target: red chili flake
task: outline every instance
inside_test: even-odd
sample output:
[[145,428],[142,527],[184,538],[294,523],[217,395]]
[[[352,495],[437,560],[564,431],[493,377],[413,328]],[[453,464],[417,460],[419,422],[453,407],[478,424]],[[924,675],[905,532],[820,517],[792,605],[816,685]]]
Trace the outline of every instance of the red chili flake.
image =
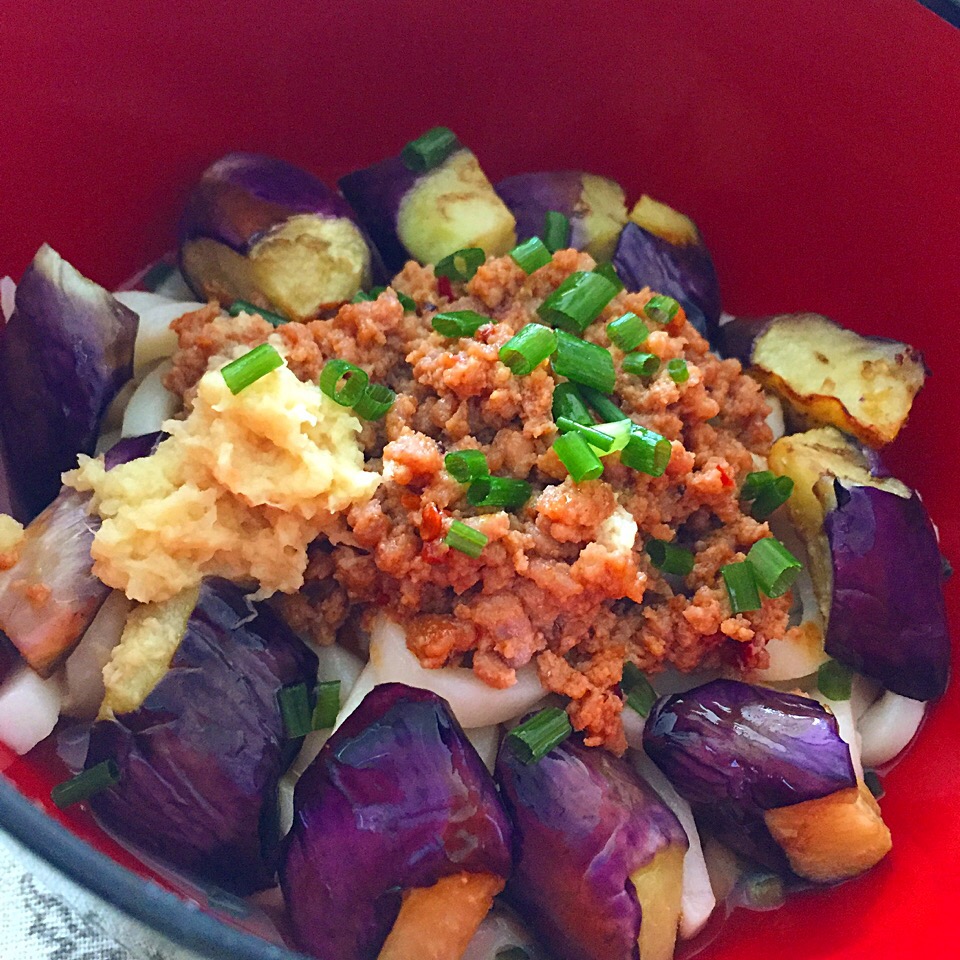
[[445,276],[437,277],[437,288],[440,295],[449,299],[453,299],[453,291],[451,282],[449,278]]
[[420,533],[421,538],[425,541],[432,541],[437,539],[440,535],[442,531],[443,518],[439,509],[432,502],[424,506],[421,514]]
[[722,486],[727,487],[731,487],[735,486],[735,480],[724,466],[718,464],[718,472],[720,473]]
[[687,317],[684,308],[680,304],[678,311],[665,328],[668,333],[672,335],[677,335],[681,330],[687,321]]

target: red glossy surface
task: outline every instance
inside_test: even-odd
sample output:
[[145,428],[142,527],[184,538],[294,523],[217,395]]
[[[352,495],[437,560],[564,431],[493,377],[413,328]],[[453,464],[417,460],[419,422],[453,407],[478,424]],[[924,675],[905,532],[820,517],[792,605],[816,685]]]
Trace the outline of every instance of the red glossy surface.
[[[171,244],[178,205],[192,178],[217,154],[236,147],[276,152],[329,178],[388,153],[429,124],[448,122],[476,150],[491,176],[545,167],[584,167],[619,178],[634,197],[643,189],[694,215],[713,249],[729,311],[761,313],[804,308],[826,312],[864,332],[903,337],[923,349],[935,374],[917,403],[911,425],[889,458],[897,471],[919,488],[940,526],[946,555],[960,561],[960,446],[955,442],[960,349],[956,321],[960,300],[960,33],[911,0],[813,0],[780,5],[765,0],[660,0],[599,4],[428,3],[424,0],[309,2],[94,0],[81,4],[7,1],[0,16],[4,40],[0,74],[3,120],[0,156],[0,270],[18,275],[40,242],[47,240],[85,272],[106,283],[118,282]],[[941,954],[956,940],[956,892],[960,878],[959,760],[960,704],[956,682],[912,753],[888,778],[884,812],[896,838],[893,855],[868,877],[839,889],[803,896],[775,914],[738,914],[703,956],[712,960],[896,958]],[[22,762],[9,770],[28,793],[41,795],[51,778]],[[960,637],[960,592],[954,584],[947,595],[955,636]],[[70,816],[70,825],[93,838],[89,825]]]

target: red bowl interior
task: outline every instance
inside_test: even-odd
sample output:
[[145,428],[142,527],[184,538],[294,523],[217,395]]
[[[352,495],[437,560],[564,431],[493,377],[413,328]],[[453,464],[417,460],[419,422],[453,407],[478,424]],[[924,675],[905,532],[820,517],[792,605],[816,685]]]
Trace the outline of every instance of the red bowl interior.
[[[955,321],[960,291],[960,33],[911,0],[814,0],[785,6],[762,0],[647,0],[643,3],[486,4],[288,0],[282,3],[206,0],[181,2],[98,0],[72,5],[36,0],[5,5],[0,101],[5,105],[0,166],[0,271],[18,276],[43,240],[102,284],[115,284],[171,246],[180,202],[192,179],[218,154],[237,147],[277,153],[330,179],[387,154],[430,124],[448,123],[475,149],[492,178],[523,170],[576,167],[611,175],[635,197],[646,191],[694,216],[714,253],[728,311],[761,314],[807,308],[826,313],[860,331],[906,339],[923,350],[933,371],[906,432],[889,454],[893,469],[920,490],[940,527],[946,556],[960,561],[960,445],[955,443],[960,348]],[[960,875],[960,825],[953,806],[960,787],[960,703],[955,682],[910,755],[889,775],[883,809],[896,841],[892,855],[867,877],[836,889],[800,896],[776,914],[738,914],[702,956],[707,960],[766,960],[773,944],[779,959],[921,957],[955,941],[955,893]],[[0,765],[24,793],[42,803],[58,772],[41,758],[17,761],[0,753]],[[134,870],[150,875],[80,814],[59,817],[69,828]],[[960,597],[952,585],[947,599],[956,636],[960,636]]]

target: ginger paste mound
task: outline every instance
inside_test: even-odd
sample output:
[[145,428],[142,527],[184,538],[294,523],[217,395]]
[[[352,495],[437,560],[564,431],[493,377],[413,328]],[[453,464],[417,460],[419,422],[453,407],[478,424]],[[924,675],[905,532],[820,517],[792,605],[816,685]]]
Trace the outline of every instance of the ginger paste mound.
[[[222,317],[204,309],[175,321],[180,346],[166,384],[190,404],[209,364],[274,336],[297,377],[314,381],[327,358],[350,360],[399,394],[384,420],[363,426],[361,437],[369,467],[384,474],[375,496],[350,508],[312,545],[304,589],[282,600],[281,609],[295,630],[319,643],[350,639],[365,616],[384,610],[406,625],[408,645],[424,666],[468,665],[492,687],[510,686],[517,668],[535,659],[545,688],[570,697],[569,714],[590,744],[625,749],[618,683],[627,658],[649,673],[670,665],[685,671],[726,661],[746,669],[764,666],[766,641],[786,631],[790,596],[765,601],[761,610],[734,616],[719,571],[770,531],[743,511],[736,493],[743,479],[769,451],[768,406],[757,383],[743,374],[738,361],[718,359],[681,312],[668,326],[646,321],[652,332],[643,348],[664,361],[658,374],[644,379],[621,372],[623,354],[606,335],[606,323],[630,310],[641,316],[652,291],[618,294],[583,336],[612,352],[618,376],[612,398],[631,419],[669,438],[673,452],[665,473],[657,479],[621,465],[618,453],[605,457],[602,478],[576,486],[550,447],[558,435],[552,412],[553,387],[561,380],[545,361],[528,376],[516,376],[497,358],[500,347],[527,322],[538,321],[537,307],[570,273],[595,267],[591,256],[568,249],[528,277],[510,257],[490,258],[466,285],[438,282],[431,268],[409,263],[394,281],[394,289],[415,299],[418,311],[406,313],[390,288],[373,302],[344,305],[333,318],[272,328],[258,316]],[[474,507],[443,465],[446,452],[482,449],[493,475],[525,479],[533,486],[530,501],[515,511]],[[651,538],[677,542],[695,553],[694,570],[684,578],[662,575],[650,562],[644,548]],[[432,331],[431,318],[437,310],[475,310],[492,318],[471,337],[451,339]],[[467,522],[490,538],[476,560],[442,542],[453,520]],[[671,358],[685,358],[690,378],[676,384],[665,369]]]
[[218,369],[200,377],[191,411],[184,421],[170,420],[163,425],[169,435],[152,455],[105,470],[103,460],[81,457],[81,466],[63,479],[76,490],[92,492],[91,510],[103,520],[91,546],[95,574],[105,583],[144,603],[166,600],[210,575],[256,585],[255,599],[299,590],[308,564],[307,546],[332,525],[334,516],[371,498],[381,478],[365,469],[358,440],[359,420],[324,395],[314,383],[303,383],[284,365],[233,396]]

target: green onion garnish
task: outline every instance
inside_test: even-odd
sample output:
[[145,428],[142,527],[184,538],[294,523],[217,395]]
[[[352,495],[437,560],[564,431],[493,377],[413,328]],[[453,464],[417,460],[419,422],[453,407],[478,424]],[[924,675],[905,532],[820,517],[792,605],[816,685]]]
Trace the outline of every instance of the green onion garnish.
[[680,308],[680,304],[674,299],[670,297],[662,295],[655,295],[644,305],[644,311],[648,318],[659,323],[666,324],[673,320]]
[[567,248],[569,244],[570,232],[570,222],[567,216],[557,211],[548,211],[545,216],[543,239],[545,245],[551,253],[555,253],[559,250]]
[[539,237],[534,236],[515,247],[510,251],[509,255],[526,274],[531,274],[552,261],[552,254]]
[[880,778],[876,771],[868,769],[864,771],[863,777],[864,783],[870,791],[876,801],[882,799],[885,794],[885,790],[883,786]]
[[479,557],[489,538],[483,533],[458,520],[453,520],[443,542],[450,547],[474,559]]
[[312,716],[307,688],[303,682],[283,687],[277,692],[277,698],[283,722],[285,732],[288,739],[297,739],[304,736],[312,730]]
[[512,946],[498,950],[494,956],[494,960],[530,960],[528,952],[520,946]]
[[434,274],[439,277],[443,276],[454,282],[467,282],[474,276],[479,268],[485,262],[486,256],[481,248],[474,247],[461,249],[450,254],[438,261],[434,268]]
[[449,155],[460,147],[459,139],[449,128],[438,126],[427,131],[419,137],[406,144],[402,150],[400,156],[403,163],[408,169],[416,173],[421,173],[439,166]]
[[287,318],[277,313],[263,309],[247,301],[241,300],[235,300],[228,310],[228,314],[232,317],[236,317],[243,313],[254,315],[258,315],[263,319],[269,323],[275,328],[290,322]]
[[[376,286],[367,291],[360,291],[352,298],[351,303],[369,302],[373,302],[377,300],[381,294],[387,290],[387,286]],[[410,297],[405,294],[398,291],[393,291],[405,312],[415,312],[417,308],[416,302]]]
[[603,453],[610,453],[614,445],[614,437],[593,427],[560,416],[556,421],[559,431],[564,434],[573,431],[577,432],[587,441],[590,446]]
[[61,810],[84,800],[120,782],[120,770],[113,758],[101,762],[71,778],[54,786],[51,791],[51,800]]
[[236,395],[268,373],[283,365],[283,360],[275,348],[267,343],[263,343],[242,356],[224,366],[221,371],[223,378],[232,394]]
[[779,541],[771,536],[754,543],[747,555],[747,561],[752,568],[757,585],[769,598],[777,598],[786,593],[792,586],[802,568],[801,562]]
[[726,587],[732,612],[735,614],[760,609],[761,601],[751,565],[745,561],[741,561],[723,566],[720,571]]
[[561,417],[586,425],[592,424],[593,420],[576,384],[567,382],[554,385],[552,408],[553,417],[557,422]]
[[611,393],[615,387],[616,375],[612,356],[609,351],[591,342],[582,340],[560,329],[557,333],[557,347],[552,361],[553,369],[557,374],[577,383],[597,390],[604,393]]
[[851,696],[853,675],[850,668],[832,659],[822,664],[817,671],[817,686],[821,693],[830,700],[839,701],[849,700]]
[[748,474],[741,490],[741,499],[754,501],[750,511],[755,520],[764,521],[778,508],[789,499],[794,487],[793,480],[787,476],[777,476],[770,471],[760,471]]
[[599,264],[594,268],[593,272],[604,277],[612,283],[616,288],[618,292],[623,291],[625,288],[623,283],[619,277],[615,268],[611,262],[604,262]]
[[610,448],[598,447],[591,443],[599,452],[601,456],[611,453],[622,451],[630,440],[631,429],[634,425],[629,419],[622,419],[609,423],[599,423],[590,427],[594,432],[602,434],[610,438],[611,442]]
[[391,408],[396,398],[396,393],[391,389],[383,385],[368,382],[361,397],[353,406],[353,412],[363,419],[370,421],[381,419]]
[[597,317],[618,292],[616,286],[600,274],[593,272],[575,272],[569,276],[542,302],[537,312],[546,323],[575,334],[581,334]]
[[528,323],[500,348],[499,358],[516,376],[525,376],[531,373],[541,362],[555,352],[557,344],[557,336],[554,330],[537,323]]
[[597,479],[603,473],[603,465],[596,453],[578,432],[570,432],[561,435],[553,442],[553,449],[568,471],[574,482],[578,484],[584,481]]
[[624,695],[625,703],[643,717],[648,716],[651,709],[657,698],[656,692],[640,669],[632,661],[627,661],[623,667],[621,683],[621,689]]
[[613,343],[626,353],[634,350],[649,337],[649,329],[635,313],[628,312],[607,324],[607,333]]
[[542,710],[512,729],[507,736],[510,746],[523,764],[530,764],[538,761],[572,734],[572,726],[565,711],[557,707],[550,707]]
[[673,358],[668,361],[667,366],[667,371],[672,380],[678,384],[685,382],[689,379],[689,371],[686,360],[682,358]]
[[397,298],[405,312],[416,312],[417,308],[416,301],[411,297],[399,291],[394,291]]
[[598,391],[587,386],[580,387],[580,393],[584,400],[603,422],[611,423],[629,418],[609,397]]
[[316,704],[313,711],[310,727],[314,730],[324,730],[332,728],[335,724],[340,705],[340,680],[318,682],[316,689]]
[[432,318],[432,328],[446,337],[455,338],[472,336],[483,325],[495,323],[494,319],[471,310],[463,310],[438,313]]
[[741,499],[754,500],[761,492],[772,484],[777,476],[770,470],[763,471],[756,471],[748,473],[743,482],[740,493]]
[[489,468],[483,451],[470,449],[447,453],[444,459],[444,465],[447,472],[456,480],[461,483],[468,483],[481,477],[489,476]]
[[[319,379],[319,387],[325,395],[341,406],[352,407],[358,402],[364,393],[369,381],[368,375],[362,369],[346,360],[334,359],[327,362],[322,369]],[[343,386],[337,389],[342,380]]]
[[486,476],[482,476],[472,481],[467,491],[467,500],[471,505],[481,507],[497,507],[509,510],[521,507],[529,500],[532,493],[532,487],[527,481],[520,479]]
[[646,545],[645,550],[654,566],[665,573],[683,576],[690,575],[694,565],[694,556],[691,551],[669,542],[656,539],[651,539]]
[[661,361],[655,354],[639,352],[637,353],[629,353],[624,357],[621,365],[624,372],[641,377],[649,377],[655,374],[659,369]]
[[620,455],[622,464],[654,477],[659,477],[663,475],[672,455],[672,446],[669,440],[657,433],[644,427],[634,424],[631,428],[630,437]]

